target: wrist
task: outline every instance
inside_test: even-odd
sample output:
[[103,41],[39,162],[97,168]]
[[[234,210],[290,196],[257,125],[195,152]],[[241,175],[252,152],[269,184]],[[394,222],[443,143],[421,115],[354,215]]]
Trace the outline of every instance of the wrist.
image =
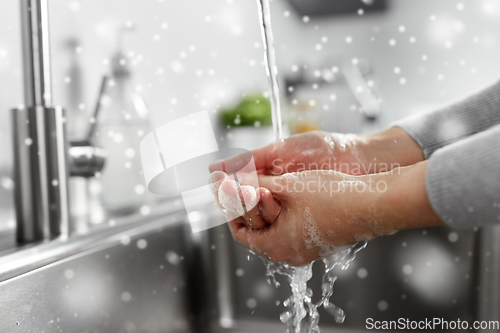
[[366,184],[365,190],[356,192],[355,197],[347,202],[347,213],[355,219],[357,224],[367,227],[374,236],[390,235],[396,232],[408,229],[442,225],[443,223],[433,209],[427,195],[425,179],[427,166],[427,162],[423,161],[412,166],[397,168],[389,172],[361,176],[356,178]]
[[393,127],[383,131],[369,134],[361,135],[363,150],[365,153],[365,157],[369,163],[375,163],[380,171],[389,171],[395,168],[409,166],[425,160],[425,156],[422,149],[414,139],[405,131],[398,127]]
[[387,190],[376,197],[376,203],[382,214],[382,219],[387,230],[397,231],[415,228],[436,226],[444,224],[443,223],[432,207],[427,194],[426,183],[426,174],[428,162],[423,161],[407,167],[396,168],[389,173],[383,174],[384,180],[387,184]]

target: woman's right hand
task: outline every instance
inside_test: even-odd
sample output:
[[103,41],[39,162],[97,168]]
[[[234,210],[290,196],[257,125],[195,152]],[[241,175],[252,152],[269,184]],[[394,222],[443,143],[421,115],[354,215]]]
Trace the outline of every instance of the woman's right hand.
[[219,192],[225,199],[222,206],[229,212],[233,203],[243,197],[244,201],[252,203],[247,212],[242,212],[236,217],[227,216],[233,236],[239,243],[259,254],[267,256],[272,260],[287,263],[294,266],[301,266],[336,252],[338,248],[375,237],[391,234],[404,229],[442,225],[443,223],[433,209],[428,199],[425,182],[428,161],[407,167],[395,169],[391,172],[360,176],[352,176],[333,171],[319,170],[288,174],[283,176],[259,176],[259,189],[244,187],[239,194],[236,181],[226,178],[222,181]]
[[[424,156],[418,144],[404,131],[398,128],[392,128],[385,131],[372,134],[363,135],[332,133],[316,131],[295,135],[283,140],[272,143],[264,147],[252,151],[256,168],[259,174],[274,175],[311,170],[332,170],[351,175],[363,175],[389,171],[397,167],[411,165],[424,160]],[[215,165],[210,168],[211,173],[218,170]]]

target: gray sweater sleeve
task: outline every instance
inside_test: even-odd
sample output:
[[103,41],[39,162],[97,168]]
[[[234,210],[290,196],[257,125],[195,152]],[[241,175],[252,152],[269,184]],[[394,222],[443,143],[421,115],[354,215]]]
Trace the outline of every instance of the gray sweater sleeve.
[[414,138],[423,150],[427,159],[438,149],[474,134],[485,130],[500,123],[500,81],[478,93],[467,98],[457,103],[439,110],[415,115],[393,123],[392,126],[397,126],[402,128]]
[[484,90],[460,102],[443,109],[406,118],[391,125],[400,127],[412,136],[422,148],[426,157],[429,161],[426,183],[427,190],[431,204],[436,212],[444,222],[453,227],[472,227],[495,223],[500,223],[500,126],[494,126],[500,124],[500,81]]
[[496,223],[500,223],[500,124],[494,127],[447,146],[435,152],[429,160],[426,178],[426,187],[432,207],[445,223],[453,227],[462,228],[480,226]]

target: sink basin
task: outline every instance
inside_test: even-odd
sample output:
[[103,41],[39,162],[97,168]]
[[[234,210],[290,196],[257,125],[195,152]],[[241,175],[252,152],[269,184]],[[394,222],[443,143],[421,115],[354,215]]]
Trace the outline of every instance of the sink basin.
[[[290,293],[285,280],[278,290],[266,283],[264,266],[261,260],[233,241],[226,224],[192,235],[183,206],[176,206],[154,215],[133,217],[126,223],[58,243],[46,243],[4,254],[0,259],[0,332],[211,332],[284,332],[284,325],[279,322],[279,314],[284,311],[282,303]],[[371,241],[347,271],[339,271],[332,301],[345,310],[347,318],[343,325],[335,324],[329,315],[322,311],[320,325],[323,332],[352,332],[365,331],[365,319],[383,320],[441,318],[448,320],[475,320],[481,317],[482,294],[477,292],[478,283],[484,284],[481,275],[478,241],[482,233],[471,231],[454,231],[444,227],[409,231]],[[309,284],[316,294],[320,293],[322,263],[316,263],[314,276]],[[209,218],[222,218],[205,206],[200,211]],[[488,288],[498,288],[498,282]]]

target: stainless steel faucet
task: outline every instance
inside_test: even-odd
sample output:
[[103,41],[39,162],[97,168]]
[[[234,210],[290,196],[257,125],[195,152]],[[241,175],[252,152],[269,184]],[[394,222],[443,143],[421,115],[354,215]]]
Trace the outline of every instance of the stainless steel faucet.
[[[23,48],[24,97],[25,105],[12,111],[14,143],[14,169],[16,218],[17,222],[17,240],[22,243],[50,239],[60,236],[64,237],[69,234],[68,176],[71,171],[68,162],[72,161],[70,150],[65,131],[65,112],[61,107],[53,106],[52,93],[48,9],[47,0],[20,0]],[[83,170],[81,176],[91,176],[103,167],[104,159],[101,153],[89,144],[75,147],[71,150],[75,155],[75,165],[73,174],[78,175]]]

